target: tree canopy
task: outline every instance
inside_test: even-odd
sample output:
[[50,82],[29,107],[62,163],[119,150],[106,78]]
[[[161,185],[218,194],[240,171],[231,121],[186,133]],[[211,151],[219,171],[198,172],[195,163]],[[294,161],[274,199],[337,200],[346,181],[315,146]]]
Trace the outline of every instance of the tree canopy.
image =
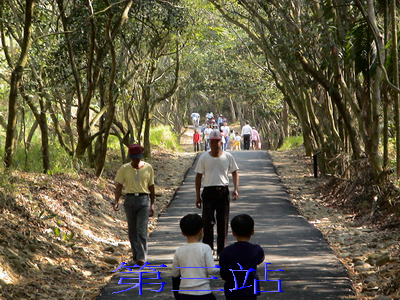
[[[84,165],[95,170],[97,177],[102,175],[111,137],[117,139],[122,156],[126,156],[126,146],[136,141],[144,145],[146,157],[150,157],[150,129],[159,124],[170,126],[179,135],[192,110],[198,110],[203,119],[208,111],[225,114],[230,122],[242,125],[246,119],[258,128],[269,147],[276,148],[290,135],[302,134],[306,156],[319,152],[321,172],[351,178],[351,163],[367,157],[374,182],[385,182],[394,168],[398,177],[400,173],[399,89],[396,3],[365,1],[295,1],[277,2],[273,1],[179,0],[69,2],[62,0],[54,2],[32,0],[24,2],[10,1],[0,3],[1,49],[0,59],[1,139],[4,143],[3,161],[6,168],[16,168],[14,153],[23,152],[26,158],[30,151],[41,151],[42,171],[52,172],[52,148],[60,149],[77,166]],[[32,147],[39,140],[40,148]]]

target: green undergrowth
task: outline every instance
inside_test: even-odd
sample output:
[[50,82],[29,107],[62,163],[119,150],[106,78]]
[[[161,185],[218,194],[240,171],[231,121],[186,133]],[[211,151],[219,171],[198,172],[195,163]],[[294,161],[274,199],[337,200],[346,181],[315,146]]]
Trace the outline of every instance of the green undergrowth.
[[[43,173],[43,168],[41,142],[40,138],[34,137],[30,145],[21,145],[17,148],[13,157],[13,169],[24,172]],[[75,158],[70,157],[66,152],[59,144],[57,140],[50,140],[50,162],[51,168],[48,174],[75,174],[80,171],[85,169],[89,169],[88,162],[79,160]],[[152,149],[157,148],[162,149],[166,149],[174,151],[183,151],[179,143],[179,138],[177,134],[173,132],[169,126],[158,126],[150,128],[150,141]],[[110,136],[108,142],[107,162],[112,161],[116,161],[121,162],[121,153],[120,144],[118,138],[114,136]],[[106,163],[105,168],[107,168],[110,164]],[[3,163],[1,167],[4,169]],[[1,157],[2,161],[5,158]]]
[[181,151],[182,149],[179,143],[179,139],[177,134],[172,131],[169,126],[159,126],[151,129],[150,138],[151,145],[154,146],[161,148],[165,148],[171,150],[177,151]]
[[301,136],[290,136],[284,140],[283,145],[277,150],[290,150],[295,149],[302,145],[303,143],[303,137]]

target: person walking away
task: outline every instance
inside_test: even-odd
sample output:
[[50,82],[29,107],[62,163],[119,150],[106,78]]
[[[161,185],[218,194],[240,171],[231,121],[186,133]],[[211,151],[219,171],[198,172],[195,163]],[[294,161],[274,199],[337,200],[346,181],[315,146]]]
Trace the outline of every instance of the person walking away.
[[235,141],[235,150],[241,151],[239,150],[241,150],[241,146],[240,146],[242,139],[238,132],[236,132]]
[[122,165],[118,171],[115,179],[116,183],[115,198],[113,209],[119,211],[119,199],[122,194],[122,189],[125,188],[124,192],[126,193],[124,204],[125,211],[128,224],[128,234],[131,245],[132,255],[133,261],[140,266],[144,265],[147,258],[148,248],[147,241],[148,223],[149,217],[153,216],[154,212],[155,193],[154,180],[154,170],[150,164],[142,161],[143,150],[142,146],[135,144],[129,145],[129,155],[132,162]]
[[201,127],[201,143],[204,143],[205,141],[204,131],[207,127],[206,123],[203,123]]
[[[204,232],[203,243],[207,244],[214,250],[214,241],[213,226],[217,222],[217,257],[226,245],[227,240],[229,213],[230,198],[228,186],[229,182],[228,171],[232,174],[234,189],[232,193],[232,200],[235,201],[239,196],[239,180],[238,167],[234,158],[231,153],[225,151],[221,151],[222,137],[219,131],[213,131],[210,135],[210,143],[211,151],[201,155],[195,169],[196,176],[195,180],[196,200],[195,204],[197,208],[202,209],[202,215],[204,222]],[[202,193],[200,193],[201,185],[204,176]]]
[[256,150],[258,146],[258,144],[260,141],[260,137],[258,131],[254,128],[256,127],[252,127],[252,146],[253,150]]
[[223,134],[225,138],[224,151],[226,151],[228,147],[229,141],[229,137],[230,129],[228,125],[227,126],[227,122],[224,122],[222,127],[221,128],[222,132],[223,130]]
[[[251,237],[254,233],[254,221],[252,217],[246,214],[242,214],[234,217],[231,222],[232,235],[236,238],[237,242],[226,247],[221,253],[219,262],[220,268],[220,276],[225,281],[224,288],[226,299],[239,300],[237,299],[255,300],[257,299],[257,295],[254,290],[254,280],[259,280],[259,276],[257,270],[257,266],[263,262],[265,257],[264,250],[258,245],[252,244],[249,242]],[[240,265],[241,272],[232,272],[232,270],[238,270]]]
[[200,150],[200,135],[196,128],[194,131],[193,139],[194,151],[195,152],[201,151]]
[[235,134],[233,128],[231,131],[230,129],[229,139],[230,151],[233,151],[235,147]]
[[209,136],[210,134],[213,130],[210,125],[207,125],[207,127],[204,131],[205,143],[204,151],[208,151],[209,149]]
[[222,129],[221,128],[223,124],[223,116],[224,115],[220,114],[217,120],[218,129]]
[[210,246],[200,242],[203,236],[203,220],[201,216],[197,214],[189,214],[180,219],[180,226],[182,234],[187,239],[187,243],[177,249],[174,255],[172,269],[172,278],[174,294],[176,300],[217,300],[210,289],[210,276],[219,273],[219,268],[214,268],[215,264]]
[[242,127],[241,137],[242,136],[243,137],[244,145],[244,150],[249,150],[250,148],[250,144],[252,132],[252,129],[250,125],[249,126],[249,121],[246,121],[246,125]]
[[191,116],[193,125],[193,129],[195,129],[199,126],[200,116],[198,112],[196,111],[192,113]]
[[225,151],[226,147],[226,138],[222,129],[220,130],[221,138],[221,143],[222,141],[221,150],[224,151]]

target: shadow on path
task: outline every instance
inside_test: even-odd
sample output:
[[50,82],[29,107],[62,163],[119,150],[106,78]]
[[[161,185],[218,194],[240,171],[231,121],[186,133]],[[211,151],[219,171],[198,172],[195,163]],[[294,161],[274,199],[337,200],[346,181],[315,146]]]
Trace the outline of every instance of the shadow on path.
[[[281,293],[273,292],[263,292],[257,299],[313,300],[340,299],[353,298],[354,294],[346,269],[336,257],[321,233],[304,219],[298,212],[291,202],[289,197],[277,174],[267,151],[238,151],[233,154],[240,168],[239,172],[240,178],[239,199],[231,204],[230,219],[240,213],[247,213],[255,219],[255,233],[250,242],[261,245],[265,252],[266,258],[264,263],[259,266],[260,280],[276,280],[260,282],[261,289],[265,291],[278,291],[278,285],[277,279],[281,279]],[[171,276],[172,260],[175,250],[185,242],[185,238],[180,234],[179,222],[181,217],[189,213],[202,213],[195,207],[194,170],[197,158],[171,204],[159,217],[157,228],[151,235],[149,241],[149,255],[148,262],[153,266],[165,265],[166,267],[156,268],[162,279],[151,279],[143,280],[143,290],[140,296],[138,287],[132,288],[134,283],[138,283],[138,279],[129,280],[125,278],[130,277],[138,278],[138,274],[120,273],[114,276],[110,283],[104,288],[97,300],[132,299],[173,299]],[[225,299],[224,292],[217,290],[224,287],[221,279],[211,280],[211,286],[217,299]],[[265,279],[265,263],[268,263],[268,270],[276,270],[281,269],[285,271],[268,272]],[[147,273],[142,277],[156,278],[157,273]],[[166,283],[161,292],[149,291],[161,289],[161,281]],[[228,239],[228,244],[235,242],[234,238],[231,234]],[[147,267],[143,271],[152,271]],[[123,292],[119,292],[130,288],[132,289]],[[123,280],[118,284],[122,276]]]

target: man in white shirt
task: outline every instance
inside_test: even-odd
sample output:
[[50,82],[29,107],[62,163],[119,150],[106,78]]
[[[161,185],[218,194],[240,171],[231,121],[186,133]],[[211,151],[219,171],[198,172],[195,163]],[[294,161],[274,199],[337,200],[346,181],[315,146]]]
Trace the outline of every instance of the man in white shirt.
[[[207,244],[214,250],[214,244],[213,225],[217,222],[217,257],[226,245],[228,233],[229,211],[230,198],[228,186],[229,182],[228,172],[232,173],[234,188],[232,195],[232,201],[238,199],[239,177],[237,170],[239,169],[233,156],[228,152],[221,150],[221,134],[218,130],[214,130],[209,136],[211,151],[201,155],[195,169],[196,175],[195,183],[196,195],[196,207],[200,209],[203,208],[202,215],[204,222],[204,232],[203,243]],[[201,183],[203,175],[204,176],[202,193],[200,194]]]
[[242,127],[242,129],[241,136],[243,137],[244,149],[245,150],[249,150],[250,148],[250,143],[252,135],[252,128],[249,124],[249,121],[246,121],[246,125]]

